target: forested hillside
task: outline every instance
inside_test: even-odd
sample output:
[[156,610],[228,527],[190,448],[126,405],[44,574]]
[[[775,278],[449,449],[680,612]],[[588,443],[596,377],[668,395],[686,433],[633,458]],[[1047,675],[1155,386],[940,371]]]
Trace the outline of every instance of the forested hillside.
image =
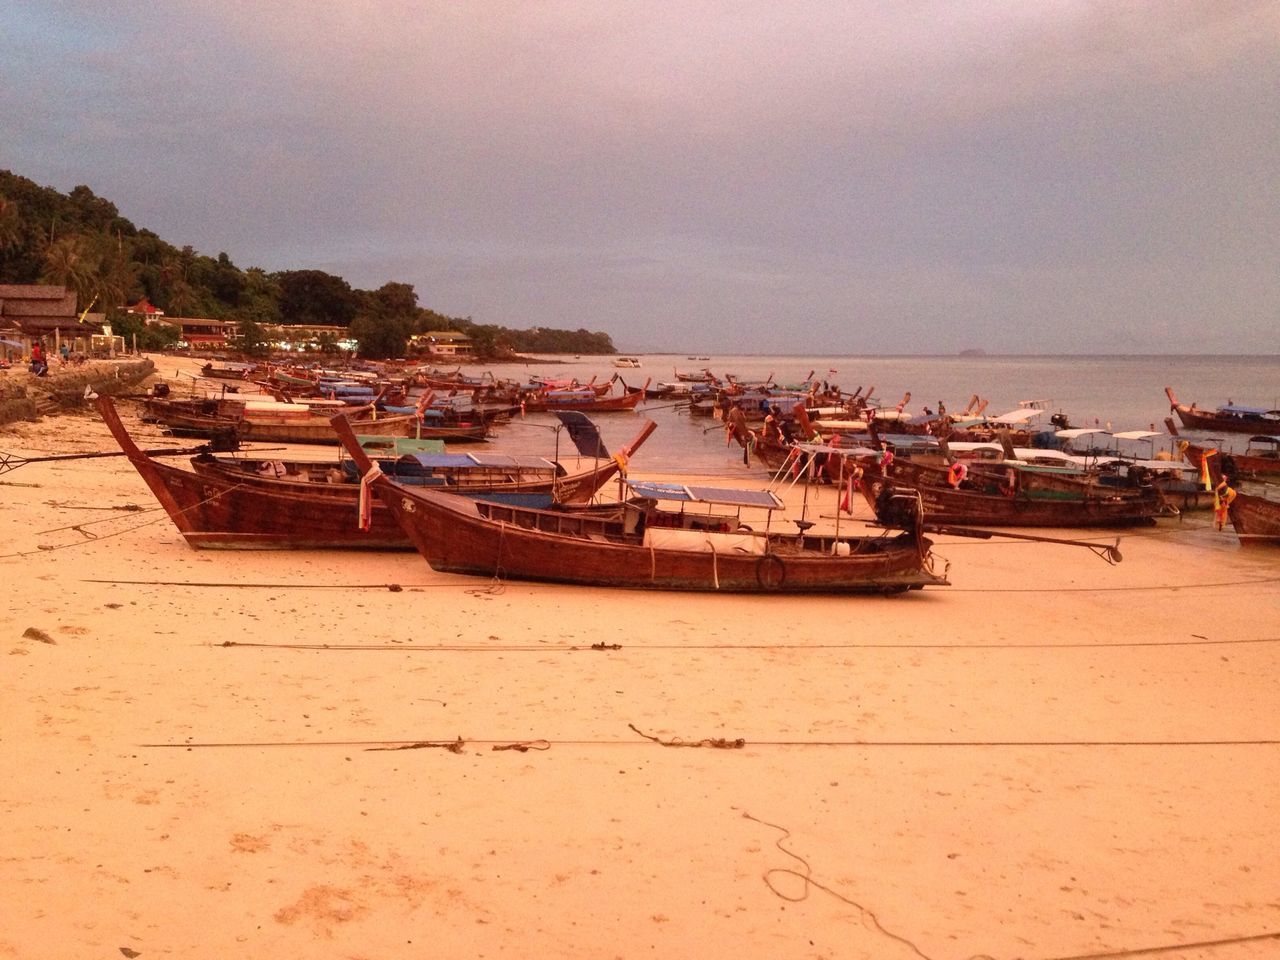
[[257,266],[241,269],[225,251],[215,257],[199,253],[190,246],[177,247],[122,216],[115,205],[82,184],[66,195],[8,171],[0,171],[0,283],[56,283],[76,291],[80,310],[104,312],[118,334],[137,334],[139,344],[151,349],[162,346],[167,334],[159,328],[147,328],[121,308],[144,298],[170,316],[202,317],[240,321],[249,342],[262,324],[330,324],[348,327],[366,357],[400,356],[409,335],[432,330],[456,330],[471,336],[480,356],[519,352],[614,354],[611,338],[605,333],[548,329],[516,330],[443,315],[420,305],[413,284],[391,281],[374,290],[356,289],[341,277],[317,270],[270,271]]

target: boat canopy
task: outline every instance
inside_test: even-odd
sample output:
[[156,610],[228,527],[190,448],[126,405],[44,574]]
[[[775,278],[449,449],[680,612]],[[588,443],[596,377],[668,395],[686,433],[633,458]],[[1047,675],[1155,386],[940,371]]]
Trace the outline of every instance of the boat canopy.
[[713,487],[644,481],[627,480],[626,485],[637,496],[658,500],[677,502],[714,504],[744,507],[757,507],[771,510],[784,508],[784,502],[772,491]]
[[554,469],[555,463],[542,457],[521,457],[509,455],[485,453],[467,453],[457,454],[424,452],[402,455],[397,462],[404,466],[417,466],[426,471],[437,469],[482,467],[512,469],[536,469],[543,470]]
[[[256,369],[257,364],[237,361],[223,361],[218,363],[210,362],[206,366],[219,369],[243,371]],[[0,341],[6,344],[11,344],[15,346],[21,346],[10,341]]]
[[370,435],[357,435],[357,439],[363,449],[375,452],[390,452],[397,456],[413,453],[445,453],[445,443],[438,439],[423,439]]
[[1231,415],[1255,417],[1269,417],[1280,418],[1280,410],[1271,409],[1233,404],[1229,404],[1219,408],[1220,412]]
[[1043,415],[1046,411],[1041,408],[1026,407],[989,418],[987,422],[999,424],[1024,424],[1037,417]]
[[555,411],[554,414],[561,422],[581,456],[596,458],[608,458],[609,454],[596,425],[586,414],[579,411]]
[[879,455],[880,451],[865,446],[847,447],[825,443],[818,443],[803,442],[793,444],[793,448],[809,454],[830,454],[857,457],[874,457]]
[[1158,431],[1140,430],[1129,431],[1117,432],[1111,435],[1117,439],[1126,440],[1142,440],[1149,439],[1164,435]]
[[1267,435],[1258,435],[1250,437],[1248,442],[1251,444],[1257,443],[1262,444],[1270,444],[1280,448],[1280,437]]
[[907,434],[879,434],[878,438],[883,442],[896,448],[904,448],[911,447],[932,449],[940,446],[937,438],[929,435]]
[[1086,435],[1101,433],[1106,435],[1107,431],[1101,428],[1070,428],[1056,431],[1055,436],[1065,440],[1073,440]]

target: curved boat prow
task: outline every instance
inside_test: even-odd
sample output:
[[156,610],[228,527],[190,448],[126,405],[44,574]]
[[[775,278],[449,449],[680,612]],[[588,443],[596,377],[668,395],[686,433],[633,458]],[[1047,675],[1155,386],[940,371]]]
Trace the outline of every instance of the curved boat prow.
[[161,477],[159,469],[149,456],[138,447],[124,426],[111,398],[101,394],[96,401],[97,408],[110,432],[122,450],[176,526],[184,535],[195,532],[195,527],[190,517]]
[[362,476],[368,473],[375,465],[361,445],[352,428],[345,414],[340,414],[330,419],[330,423],[337,435],[341,444],[356,465]]

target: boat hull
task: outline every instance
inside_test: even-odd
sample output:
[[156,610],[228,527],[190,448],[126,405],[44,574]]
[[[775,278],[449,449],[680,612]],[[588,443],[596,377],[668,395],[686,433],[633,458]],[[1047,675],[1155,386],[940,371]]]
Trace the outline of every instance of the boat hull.
[[1101,484],[1042,477],[1026,472],[1011,484],[996,474],[985,475],[971,469],[963,487],[951,486],[945,469],[913,464],[904,459],[894,461],[888,476],[879,465],[867,464],[862,482],[863,497],[882,520],[885,493],[906,491],[919,494],[925,522],[934,524],[1009,527],[1120,527],[1152,524],[1156,517],[1170,512],[1154,487],[1137,489],[1110,488]]
[[[847,556],[831,553],[832,538],[749,535],[745,538],[761,550],[734,549],[726,539],[724,550],[671,549],[615,539],[614,520],[566,516],[552,512],[517,510],[406,488],[380,476],[373,485],[428,563],[438,571],[479,576],[623,588],[754,593],[893,593],[947,582],[928,570],[928,543],[908,533],[894,538],[846,538]],[[713,544],[712,534],[694,534]]]
[[1228,510],[1230,519],[1242,546],[1258,546],[1273,547],[1280,546],[1280,503],[1257,496],[1237,493]]

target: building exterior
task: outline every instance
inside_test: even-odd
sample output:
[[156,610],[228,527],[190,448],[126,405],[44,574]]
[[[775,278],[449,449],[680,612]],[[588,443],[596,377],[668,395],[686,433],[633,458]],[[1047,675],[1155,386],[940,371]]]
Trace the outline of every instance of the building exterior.
[[238,322],[207,318],[167,317],[158,311],[159,315],[148,314],[145,321],[150,325],[164,325],[178,330],[179,344],[197,350],[220,349],[227,347],[237,334]]
[[4,339],[21,340],[29,350],[31,343],[39,339],[72,338],[97,331],[88,329],[78,321],[76,293],[57,285],[34,285],[0,284],[0,330],[4,331]]
[[457,331],[431,331],[414,335],[409,340],[410,353],[423,353],[438,357],[469,358],[474,356],[474,347],[469,337]]
[[145,297],[131,305],[126,305],[125,313],[139,315],[149,322],[154,319],[165,317],[165,312],[154,306]]
[[359,344],[350,337],[349,328],[337,325],[299,324],[263,325],[264,334],[274,349],[301,352],[317,351],[327,344],[345,352],[354,352]]

